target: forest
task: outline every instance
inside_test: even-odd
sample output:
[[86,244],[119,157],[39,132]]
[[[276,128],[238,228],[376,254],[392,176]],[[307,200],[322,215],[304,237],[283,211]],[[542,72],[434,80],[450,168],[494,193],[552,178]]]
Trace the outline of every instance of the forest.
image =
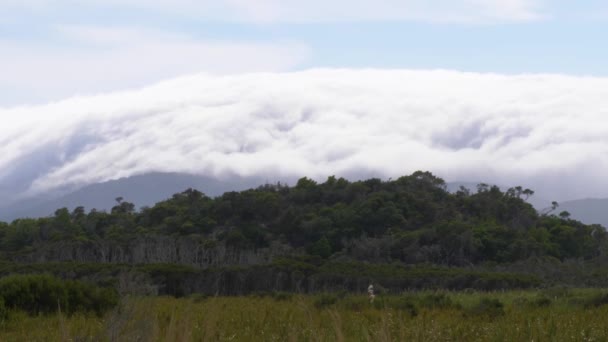
[[18,219],[10,223],[0,223],[0,275],[49,273],[64,279],[86,281],[115,288],[122,293],[148,293],[181,296],[196,293],[236,295],[267,291],[311,292],[344,290],[362,292],[370,281],[389,291],[408,289],[503,289],[536,287],[544,285],[605,286],[608,280],[601,266],[608,250],[607,231],[600,225],[586,225],[570,218],[568,212],[560,212],[558,203],[549,203],[546,210],[538,212],[526,201],[535,192],[519,186],[503,191],[496,186],[480,184],[472,191],[462,187],[456,192],[448,192],[444,181],[429,172],[419,171],[397,179],[352,181],[332,176],[322,183],[306,178],[299,179],[295,185],[267,184],[241,192],[229,192],[212,199],[196,189],[188,189],[152,206],[139,209],[121,197],[110,211],[60,208],[50,217]]

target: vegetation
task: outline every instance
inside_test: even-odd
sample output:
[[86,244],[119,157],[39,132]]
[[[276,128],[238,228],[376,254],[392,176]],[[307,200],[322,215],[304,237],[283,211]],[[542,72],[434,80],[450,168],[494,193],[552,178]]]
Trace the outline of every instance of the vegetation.
[[[516,187],[501,191],[498,187],[480,184],[475,193],[463,188],[454,193],[447,192],[444,181],[428,172],[419,172],[385,182],[379,179],[352,182],[331,176],[323,184],[304,177],[293,187],[277,184],[211,198],[196,190],[189,189],[153,206],[136,210],[133,204],[118,198],[110,213],[82,208],[58,209],[53,216],[34,219],[26,218],[0,224],[0,274],[50,272],[63,279],[83,279],[102,286],[122,284],[121,293],[153,293],[183,296],[198,292],[230,295],[264,291],[315,292],[343,290],[361,292],[371,280],[392,291],[407,289],[461,289],[470,288],[487,290],[561,284],[580,286],[605,286],[608,282],[603,266],[608,245],[605,228],[572,220],[566,212],[556,216],[557,202],[539,214],[526,200],[534,194],[532,190]],[[134,288],[133,283],[146,283],[147,288]]]
[[4,314],[7,309],[24,311],[32,314],[53,313],[59,310],[69,314],[76,312],[93,312],[100,315],[117,304],[118,300],[118,295],[113,289],[103,288],[77,281],[64,281],[49,275],[13,275],[0,278],[0,301]]
[[152,207],[136,211],[133,204],[117,197],[117,204],[109,213],[92,210],[87,214],[82,206],[70,211],[66,208],[58,209],[53,217],[34,219],[22,219],[0,224],[0,246],[5,257],[11,258],[53,242],[91,242],[108,241],[122,243],[145,236],[186,236],[199,238],[201,244],[212,246],[219,244],[241,249],[268,248],[273,242],[283,243],[294,249],[326,259],[337,254],[370,261],[400,261],[406,263],[428,263],[457,266],[487,262],[514,262],[532,257],[549,256],[562,260],[572,258],[590,259],[601,255],[606,242],[605,230],[598,226],[589,226],[573,220],[563,213],[558,216],[537,213],[525,200],[533,191],[516,187],[503,192],[496,186],[479,185],[476,194],[463,189],[455,193],[446,192],[444,181],[427,172],[417,172],[412,175],[384,182],[379,179],[351,182],[341,178],[329,177],[326,182],[319,184],[307,178],[300,179],[294,187],[277,184],[240,192],[229,192],[217,198],[209,198],[199,191],[190,189]]
[[[187,298],[157,297],[127,298],[115,309],[101,317],[90,314],[25,316],[13,311],[8,320],[1,323],[0,340],[7,341],[123,340],[128,341],[326,341],[569,341],[603,341],[608,335],[605,318],[608,313],[608,305],[586,306],[589,301],[606,293],[601,290],[583,290],[571,289],[569,295],[555,299],[549,305],[534,303],[541,294],[537,291],[517,291],[488,293],[468,292],[425,292],[378,296],[372,305],[365,296],[319,294],[314,296],[293,296],[277,299],[271,296]],[[441,305],[427,305],[431,297],[431,302],[440,301]]]
[[[608,286],[608,273],[603,266],[607,260],[608,242],[605,228],[572,220],[567,212],[557,213],[557,202],[539,213],[526,200],[534,191],[517,186],[503,192],[497,187],[480,184],[475,193],[463,188],[454,193],[447,192],[444,181],[427,172],[419,172],[390,181],[375,179],[353,182],[331,176],[323,184],[304,177],[293,187],[277,184],[211,198],[191,188],[151,207],[138,210],[120,197],[111,212],[59,209],[54,216],[0,223],[0,340],[424,340],[604,340],[608,334],[602,318],[608,311],[608,294],[599,290],[573,288]],[[377,294],[372,304],[362,295],[372,282]]]

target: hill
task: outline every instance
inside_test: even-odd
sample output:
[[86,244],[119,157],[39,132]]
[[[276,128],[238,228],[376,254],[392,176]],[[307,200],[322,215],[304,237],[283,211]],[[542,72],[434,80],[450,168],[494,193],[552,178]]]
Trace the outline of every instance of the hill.
[[587,224],[599,224],[605,227],[608,227],[608,199],[604,198],[605,199],[584,199],[560,202],[559,204],[558,211],[568,211],[571,215],[571,217],[579,220]]
[[71,210],[80,206],[85,208],[109,211],[116,203],[115,199],[119,197],[134,204],[137,208],[145,206],[150,206],[169,197],[173,194],[188,188],[195,188],[212,197],[220,195],[228,191],[242,190],[262,184],[263,180],[255,177],[247,178],[234,176],[229,179],[221,179],[204,176],[179,173],[150,173],[89,185],[64,195],[54,197],[50,194],[41,199],[29,198],[0,208],[0,221],[11,221],[18,218],[31,217],[41,217],[53,215],[56,209],[65,207]]
[[482,185],[474,192],[449,192],[444,181],[430,173],[419,171],[387,182],[376,178],[353,182],[333,176],[321,183],[308,178],[300,178],[294,186],[267,183],[245,191],[230,191],[212,198],[192,187],[148,207],[137,209],[134,203],[119,198],[108,212],[80,207],[56,209],[52,216],[35,219],[20,219],[0,225],[0,275],[41,272],[125,287],[124,291],[137,293],[155,288],[162,294],[183,295],[195,292],[241,294],[263,290],[313,292],[342,289],[361,292],[371,280],[394,292],[408,288],[491,289],[518,288],[557,284],[584,286],[607,286],[605,266],[608,235],[602,226],[585,224],[565,216],[538,213],[526,200],[531,192],[519,186],[503,190],[496,186]]

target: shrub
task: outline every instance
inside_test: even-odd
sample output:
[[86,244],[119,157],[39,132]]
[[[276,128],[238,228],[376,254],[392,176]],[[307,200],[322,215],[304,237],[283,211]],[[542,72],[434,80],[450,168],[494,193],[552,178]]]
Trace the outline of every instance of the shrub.
[[327,307],[333,305],[337,302],[338,299],[336,295],[324,293],[317,297],[314,301],[314,305],[319,309]]
[[5,305],[4,301],[1,297],[0,300],[0,322],[1,322],[5,321],[8,317],[8,310]]
[[549,298],[542,294],[539,294],[536,298],[516,297],[512,302],[513,306],[522,308],[541,307],[547,307],[551,305],[553,301]]
[[342,306],[348,310],[355,311],[360,311],[364,309],[365,308],[369,307],[369,303],[367,298],[365,298],[354,296],[350,296],[345,298],[342,302]]
[[382,310],[387,309],[392,309],[400,311],[407,313],[412,317],[417,316],[418,312],[418,308],[415,302],[415,295],[406,294],[399,297],[384,297],[376,298],[372,305],[376,309]]
[[394,308],[394,309],[402,311],[408,314],[412,317],[414,317],[418,315],[418,309],[414,302],[409,298],[405,297],[403,297],[398,299],[395,303],[390,306]]
[[525,308],[530,306],[531,305],[531,301],[526,297],[517,297],[513,299],[512,304],[514,307]]
[[541,295],[546,297],[550,299],[554,299],[571,297],[572,296],[572,292],[571,291],[568,287],[562,286],[554,286],[556,287],[552,287],[542,290]]
[[477,316],[485,316],[490,318],[494,318],[502,316],[505,314],[504,309],[504,304],[497,299],[486,298],[482,298],[477,304],[468,310],[469,314]]
[[451,298],[447,295],[443,293],[438,293],[434,294],[429,294],[422,297],[420,301],[420,305],[425,308],[434,309],[449,308],[455,306]]
[[209,296],[208,294],[202,293],[193,293],[195,294],[191,294],[188,298],[189,298],[195,303],[200,303],[205,301]]
[[552,304],[552,300],[551,299],[541,295],[542,296],[537,297],[533,302],[533,305],[537,307],[547,307],[551,305]]
[[260,298],[264,298],[273,294],[267,291],[254,291],[249,294],[250,297]]
[[291,299],[293,295],[293,294],[285,292],[276,291],[272,293],[272,298],[277,301],[287,301]]
[[592,297],[585,300],[584,303],[585,308],[589,308],[598,307],[608,304],[608,293],[601,293],[603,294],[599,294],[592,296]]
[[92,311],[100,315],[117,304],[118,300],[118,293],[113,289],[103,288],[77,281],[65,281],[50,275],[12,275],[0,279],[0,297],[8,309],[16,309],[25,311],[31,314],[47,313],[56,312],[60,306],[62,311],[68,313]]

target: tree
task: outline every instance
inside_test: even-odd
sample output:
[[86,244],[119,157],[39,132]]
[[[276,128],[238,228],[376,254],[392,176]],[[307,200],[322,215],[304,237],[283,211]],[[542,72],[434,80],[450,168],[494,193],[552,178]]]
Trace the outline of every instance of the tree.
[[327,237],[323,236],[311,246],[311,254],[319,256],[325,259],[329,257],[332,253],[331,246]]
[[27,246],[31,246],[38,237],[40,233],[40,228],[35,220],[31,219],[19,219],[14,221],[5,229],[2,244],[3,249],[14,251],[19,250]]
[[525,188],[527,189],[523,190],[523,193],[526,197],[523,199],[527,201],[533,194],[534,196],[534,191],[530,189]]
[[487,192],[489,189],[489,185],[485,183],[479,183],[477,186],[477,192],[480,193]]
[[541,213],[542,216],[545,216],[552,212],[556,210],[559,206],[558,202],[554,201],[552,201],[551,204],[551,206],[542,210]]

